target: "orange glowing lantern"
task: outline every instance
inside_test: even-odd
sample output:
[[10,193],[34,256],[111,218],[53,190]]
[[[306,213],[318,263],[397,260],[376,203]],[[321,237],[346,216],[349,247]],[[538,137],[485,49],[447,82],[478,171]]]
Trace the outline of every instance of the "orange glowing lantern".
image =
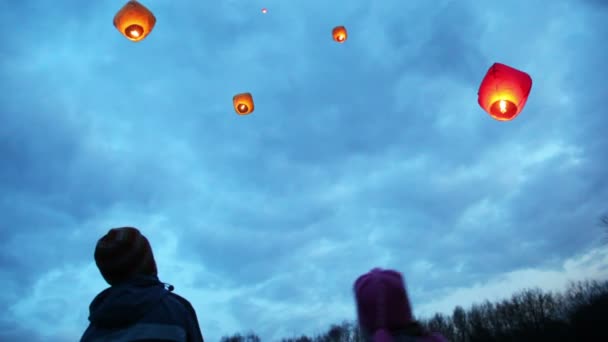
[[242,115],[246,115],[251,114],[254,110],[254,105],[253,98],[251,93],[243,93],[233,96],[233,105],[235,110],[237,114]]
[[532,78],[526,73],[500,63],[495,63],[489,69],[480,86],[478,93],[478,103],[490,116],[499,121],[506,121],[513,120],[523,109],[530,93],[532,85]]
[[339,43],[343,43],[347,40],[347,36],[348,37],[346,28],[343,26],[339,26],[334,28],[332,32],[332,36],[334,40],[335,41]]
[[134,42],[142,41],[152,30],[156,23],[156,19],[153,13],[140,3],[134,0],[130,0],[127,4],[124,5],[114,18],[114,26],[128,39]]

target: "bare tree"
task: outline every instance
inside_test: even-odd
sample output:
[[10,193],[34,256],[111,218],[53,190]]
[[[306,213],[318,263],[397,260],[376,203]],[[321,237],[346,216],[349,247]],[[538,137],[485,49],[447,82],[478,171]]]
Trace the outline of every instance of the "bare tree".
[[464,309],[460,306],[456,306],[453,312],[453,322],[455,329],[455,341],[462,342],[467,342],[468,340],[469,332],[467,320],[467,315]]
[[468,319],[468,326],[470,330],[470,342],[476,342],[489,341],[494,340],[493,332],[489,328],[487,321],[487,318],[485,314],[486,310],[480,305],[474,304],[469,311],[467,315]]
[[446,337],[450,341],[454,339],[455,333],[455,329],[454,325],[450,316],[446,316],[440,313],[436,313],[431,319],[426,322],[427,328],[428,330],[433,331],[439,332]]
[[261,342],[261,340],[259,336],[252,332],[250,332],[246,335],[242,335],[239,333],[235,333],[234,335],[230,336],[223,336],[220,341],[223,342]]
[[244,342],[244,336],[243,336],[239,333],[237,333],[231,336],[224,336],[221,338],[221,342]]
[[247,334],[244,339],[244,342],[261,342],[261,341],[260,337],[255,334],[256,333],[251,332]]
[[289,338],[284,338],[280,341],[283,342],[311,342],[315,341],[311,338],[305,335],[303,335],[299,337]]
[[349,326],[345,324],[341,325],[334,325],[336,324],[332,325],[331,326],[326,335],[328,339],[328,341],[333,342],[348,342],[350,338],[350,331]]

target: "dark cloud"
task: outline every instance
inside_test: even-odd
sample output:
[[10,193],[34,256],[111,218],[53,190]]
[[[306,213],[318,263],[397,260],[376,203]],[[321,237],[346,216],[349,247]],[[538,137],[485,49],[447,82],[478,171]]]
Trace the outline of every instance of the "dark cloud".
[[[606,1],[602,0],[585,0],[584,2],[594,7],[598,7],[605,10],[605,8],[608,4]],[[604,15],[606,15],[606,12],[603,12]]]

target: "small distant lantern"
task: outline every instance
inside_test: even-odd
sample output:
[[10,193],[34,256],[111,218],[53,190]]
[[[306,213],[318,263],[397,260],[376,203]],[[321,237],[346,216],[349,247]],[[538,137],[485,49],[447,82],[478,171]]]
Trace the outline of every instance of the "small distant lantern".
[[233,105],[235,110],[237,114],[242,115],[246,115],[251,114],[254,110],[254,105],[253,98],[251,93],[243,93],[233,96]]
[[334,28],[332,32],[332,36],[335,42],[342,43],[346,41],[348,36],[346,28],[343,26],[339,26]]
[[128,1],[114,17],[114,26],[128,39],[134,42],[138,42],[142,40],[151,32],[155,25],[156,19],[153,13],[144,6],[135,0]]
[[267,8],[262,8],[261,12],[263,13],[261,14],[266,14],[268,12]]
[[523,110],[531,90],[532,84],[532,80],[530,76],[524,72],[500,63],[495,63],[490,67],[481,84],[478,93],[478,103],[490,116],[499,121],[508,121],[512,120]]

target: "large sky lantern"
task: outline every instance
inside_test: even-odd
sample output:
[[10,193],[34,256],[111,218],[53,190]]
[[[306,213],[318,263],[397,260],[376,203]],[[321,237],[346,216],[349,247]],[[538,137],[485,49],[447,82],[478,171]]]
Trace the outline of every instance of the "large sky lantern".
[[155,25],[156,19],[153,13],[142,4],[135,0],[129,0],[114,17],[114,26],[128,39],[134,42],[138,42],[142,40],[151,32]]
[[501,63],[494,63],[489,69],[480,86],[478,93],[478,103],[490,116],[499,121],[506,121],[513,120],[523,109],[530,93],[532,85],[532,78],[526,73]]
[[336,26],[332,31],[332,36],[334,40],[335,41],[339,43],[343,43],[347,40],[348,36],[346,28],[343,26]]
[[254,105],[253,98],[251,93],[243,93],[233,96],[233,105],[235,110],[237,114],[242,115],[246,115],[251,114],[254,110]]

